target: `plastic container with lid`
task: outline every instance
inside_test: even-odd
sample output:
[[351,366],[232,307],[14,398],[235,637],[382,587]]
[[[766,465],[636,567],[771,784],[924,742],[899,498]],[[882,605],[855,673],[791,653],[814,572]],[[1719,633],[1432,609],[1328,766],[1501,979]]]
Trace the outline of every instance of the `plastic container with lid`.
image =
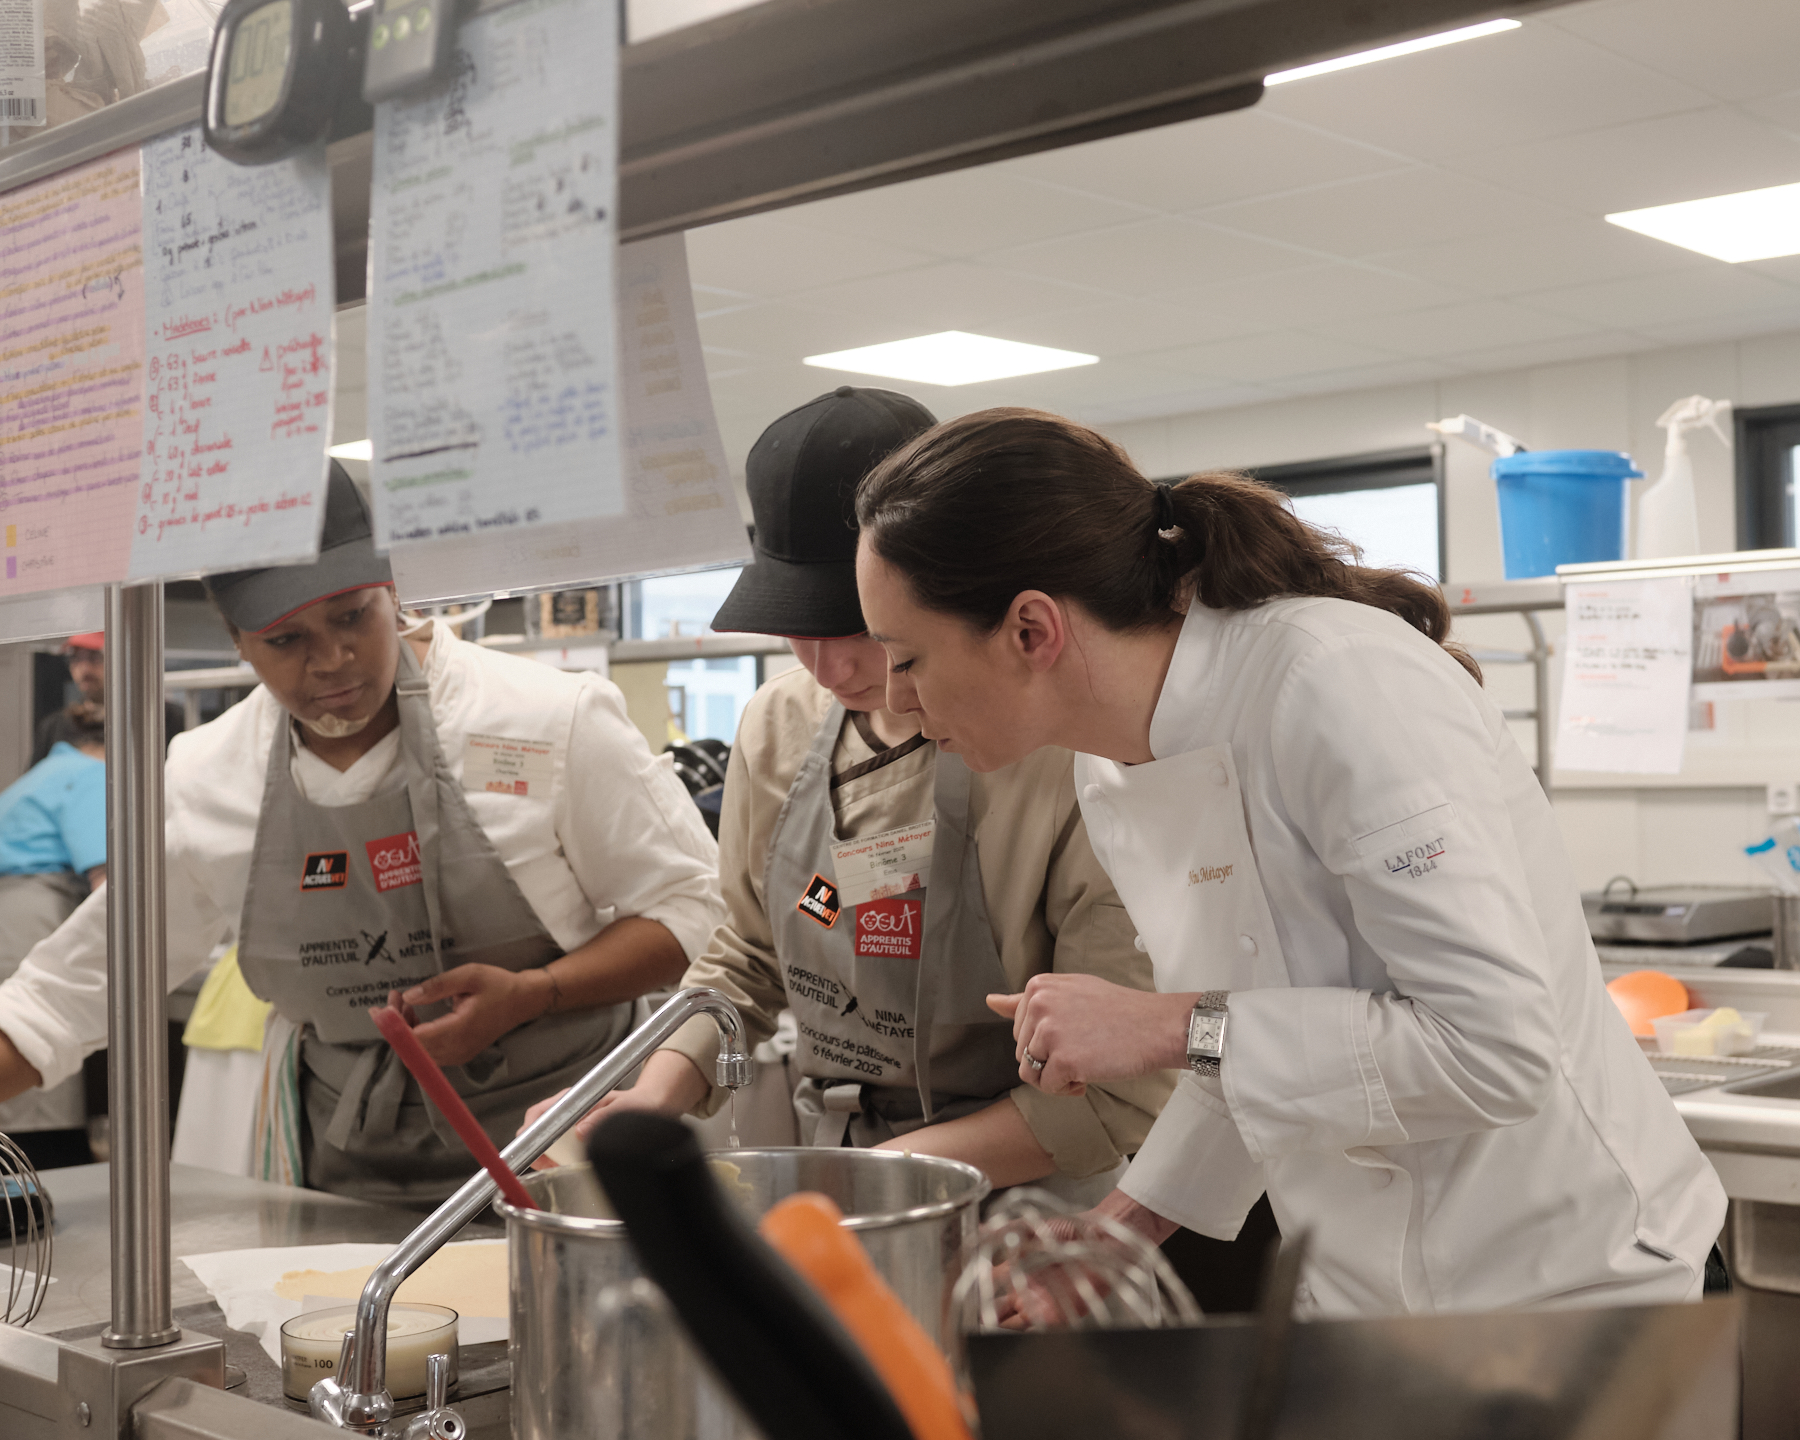
[[1558,565],[1615,561],[1625,558],[1628,517],[1628,481],[1644,476],[1628,454],[1595,450],[1524,451],[1495,459],[1490,469],[1498,490],[1505,578],[1510,580],[1552,575]]
[[1748,1053],[1755,1048],[1767,1017],[1767,1012],[1741,1011],[1737,1022],[1714,1029],[1704,1029],[1701,1024],[1716,1013],[1711,1007],[1657,1018],[1653,1022],[1658,1051],[1666,1055],[1685,1055],[1700,1058],[1717,1055],[1740,1055]]

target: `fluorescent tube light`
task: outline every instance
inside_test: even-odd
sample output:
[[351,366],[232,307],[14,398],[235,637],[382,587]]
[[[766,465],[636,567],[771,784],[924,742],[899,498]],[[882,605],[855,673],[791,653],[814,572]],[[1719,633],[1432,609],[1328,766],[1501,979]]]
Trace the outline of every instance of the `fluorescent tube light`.
[[1099,362],[1096,356],[957,331],[944,332],[804,358],[805,365],[949,387],[1089,365]]
[[1616,225],[1726,262],[1737,263],[1800,254],[1800,183],[1796,183],[1605,215],[1605,220]]
[[1265,87],[1316,76],[1520,28],[1521,22],[1509,19],[1499,19],[1328,60],[1268,75],[1264,79]]
[[327,454],[335,458],[368,462],[372,460],[372,439],[366,438],[330,447]]

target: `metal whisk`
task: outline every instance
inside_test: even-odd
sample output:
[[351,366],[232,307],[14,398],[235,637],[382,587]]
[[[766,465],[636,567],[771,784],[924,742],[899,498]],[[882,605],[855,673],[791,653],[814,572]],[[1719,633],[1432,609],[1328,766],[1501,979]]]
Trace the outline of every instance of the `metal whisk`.
[[[1154,1244],[1111,1219],[1074,1211],[1042,1190],[1026,1188],[1009,1193],[997,1203],[982,1226],[974,1255],[954,1286],[947,1329],[950,1345],[959,1348],[963,1334],[1025,1325],[1032,1329],[1149,1328],[1200,1323],[1201,1309]],[[962,1355],[953,1353],[952,1359],[962,1370]]]
[[48,1295],[52,1257],[53,1207],[35,1169],[23,1151],[8,1137],[0,1133],[0,1192],[6,1203],[0,1266],[5,1266],[3,1301],[0,1305],[0,1322],[22,1327],[34,1319]]

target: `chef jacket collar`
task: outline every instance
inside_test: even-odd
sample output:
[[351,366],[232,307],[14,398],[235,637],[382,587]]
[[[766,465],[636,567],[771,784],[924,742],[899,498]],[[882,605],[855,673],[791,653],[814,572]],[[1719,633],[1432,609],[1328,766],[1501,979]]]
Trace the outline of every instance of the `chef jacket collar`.
[[1219,691],[1221,642],[1226,625],[1241,614],[1209,608],[1196,601],[1192,603],[1180,631],[1150,724],[1149,743],[1153,758],[1160,760],[1201,747],[1212,727],[1223,694]]

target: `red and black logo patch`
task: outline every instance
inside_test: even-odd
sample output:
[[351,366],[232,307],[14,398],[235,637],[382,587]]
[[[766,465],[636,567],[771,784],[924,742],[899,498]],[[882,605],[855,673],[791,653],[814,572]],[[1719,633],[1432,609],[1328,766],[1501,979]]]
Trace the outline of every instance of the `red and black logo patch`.
[[305,859],[300,887],[303,892],[330,889],[345,888],[348,878],[348,853],[344,851],[334,852],[318,852],[310,854]]
[[826,928],[831,928],[840,914],[839,893],[834,883],[816,872],[798,903],[796,908]]

